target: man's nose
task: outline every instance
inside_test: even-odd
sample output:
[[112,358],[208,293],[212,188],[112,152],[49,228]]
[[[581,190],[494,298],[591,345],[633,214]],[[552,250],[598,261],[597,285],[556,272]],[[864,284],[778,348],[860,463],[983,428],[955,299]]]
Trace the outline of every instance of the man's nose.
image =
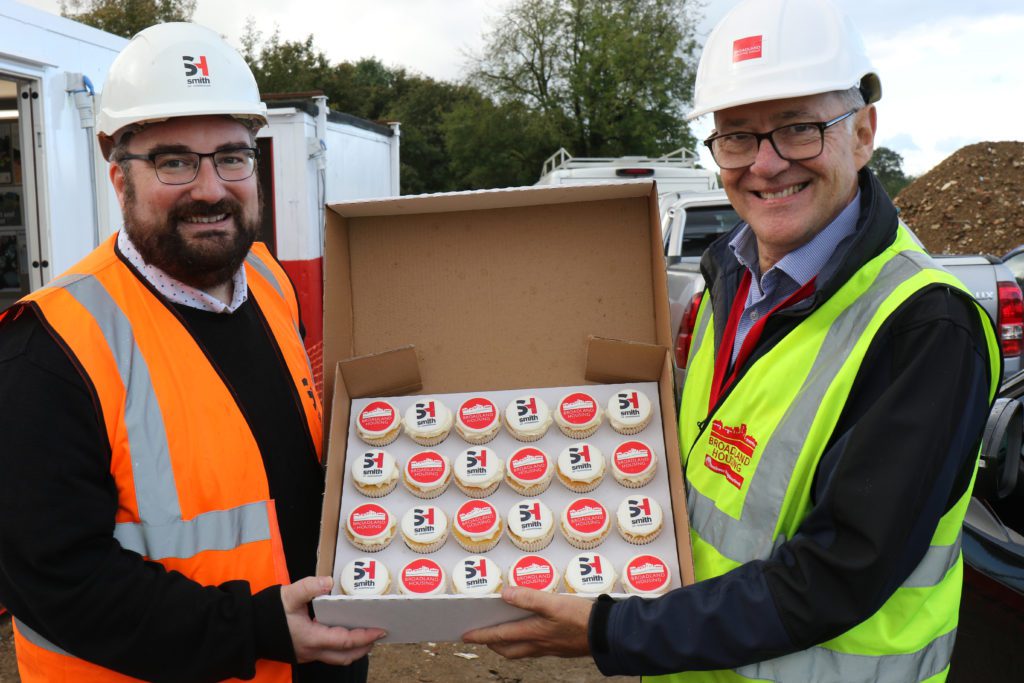
[[766,138],[760,141],[754,163],[749,167],[750,172],[763,177],[772,177],[785,170],[791,163],[778,155],[770,139]]
[[211,202],[217,201],[225,196],[226,192],[223,181],[216,172],[213,157],[201,158],[197,176],[190,185],[189,192],[192,199]]

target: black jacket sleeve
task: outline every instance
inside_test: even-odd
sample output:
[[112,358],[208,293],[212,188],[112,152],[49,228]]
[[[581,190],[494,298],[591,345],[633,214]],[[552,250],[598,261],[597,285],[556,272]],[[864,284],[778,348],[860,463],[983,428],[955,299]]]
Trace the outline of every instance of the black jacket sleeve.
[[765,560],[747,563],[724,575],[677,590],[653,601],[632,598],[618,603],[598,602],[591,620],[591,650],[604,674],[651,674],[736,667],[805,649],[841,634],[873,614],[911,573],[927,550],[938,521],[969,487],[979,441],[990,405],[988,354],[975,305],[942,287],[925,291],[903,305],[872,343],[839,422],[816,471],[813,506],[796,535]]
[[35,316],[28,310],[16,320],[5,320],[0,328],[0,487],[0,601],[20,620],[58,646],[79,657],[135,677],[158,681],[212,681],[232,677],[251,678],[258,657],[290,662],[294,657],[277,585],[253,595],[246,581],[232,581],[216,587],[205,587],[121,547],[112,534],[118,502],[117,491],[109,469],[110,453],[89,385]]

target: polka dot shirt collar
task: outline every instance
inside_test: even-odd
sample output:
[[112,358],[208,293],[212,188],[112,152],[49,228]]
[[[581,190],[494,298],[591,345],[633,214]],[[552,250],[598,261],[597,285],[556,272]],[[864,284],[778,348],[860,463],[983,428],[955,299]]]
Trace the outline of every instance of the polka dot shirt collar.
[[126,231],[120,230],[117,239],[117,247],[129,262],[136,268],[146,281],[171,302],[197,309],[215,313],[233,313],[248,299],[247,281],[244,267],[240,267],[232,277],[233,291],[232,301],[227,305],[208,293],[178,281],[154,265],[146,263],[127,235]]

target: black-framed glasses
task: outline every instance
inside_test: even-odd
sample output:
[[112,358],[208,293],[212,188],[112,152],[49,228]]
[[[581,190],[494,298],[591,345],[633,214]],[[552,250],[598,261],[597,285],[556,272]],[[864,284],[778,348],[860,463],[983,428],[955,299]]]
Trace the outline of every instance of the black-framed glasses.
[[234,147],[210,153],[185,152],[163,152],[148,154],[122,154],[115,160],[140,160],[149,161],[153,166],[158,180],[162,183],[170,185],[181,185],[190,183],[196,179],[203,158],[211,157],[215,171],[222,180],[232,182],[245,180],[253,175],[258,157],[258,147]]
[[818,156],[823,152],[825,131],[856,113],[859,109],[853,109],[826,122],[804,122],[789,124],[764,133],[744,131],[713,135],[704,141],[720,168],[726,170],[745,168],[753,164],[756,159],[761,143],[765,139],[769,140],[777,155],[786,161],[804,161]]

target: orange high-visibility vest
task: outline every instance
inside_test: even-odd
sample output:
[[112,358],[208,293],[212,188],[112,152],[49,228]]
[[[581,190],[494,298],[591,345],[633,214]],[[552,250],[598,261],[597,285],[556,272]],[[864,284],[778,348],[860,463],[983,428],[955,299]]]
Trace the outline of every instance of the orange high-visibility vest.
[[[95,390],[111,450],[110,469],[119,495],[114,535],[122,546],[208,587],[232,580],[248,580],[253,593],[275,584],[288,584],[289,578],[274,506],[258,445],[233,395],[171,306],[159,299],[115,253],[114,236],[54,282],[24,298],[6,314],[32,305],[73,356]],[[256,243],[245,260],[247,282],[292,377],[318,458],[321,454],[321,409],[299,330],[298,304],[290,281],[263,245]],[[73,656],[15,619],[15,639],[21,680],[27,683],[87,683],[137,680]],[[259,659],[254,680],[262,682],[291,682],[291,665]]]

